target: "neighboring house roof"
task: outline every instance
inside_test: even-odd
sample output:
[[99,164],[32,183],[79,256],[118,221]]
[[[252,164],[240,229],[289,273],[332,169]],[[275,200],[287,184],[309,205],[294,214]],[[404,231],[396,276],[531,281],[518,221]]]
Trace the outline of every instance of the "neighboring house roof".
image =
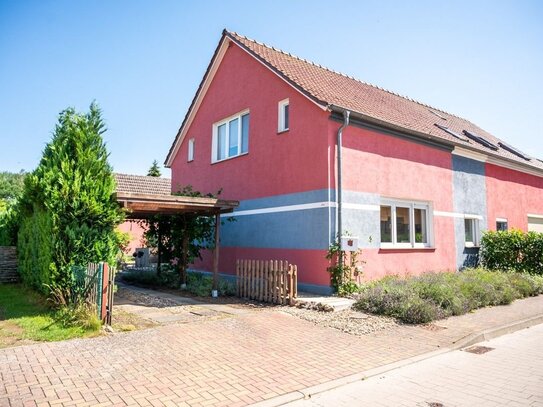
[[382,127],[389,127],[394,130],[405,131],[422,137],[454,146],[458,146],[496,158],[519,164],[523,167],[530,167],[538,172],[543,170],[543,162],[529,156],[510,146],[491,134],[467,120],[441,110],[361,81],[349,76],[336,72],[235,33],[224,30],[222,38],[199,88],[167,157],[166,164],[170,165],[177,147],[177,143],[182,141],[182,133],[185,125],[190,124],[188,119],[197,109],[197,102],[209,76],[214,74],[213,68],[215,61],[221,57],[220,50],[226,38],[239,46],[295,88],[324,109],[332,111],[347,110],[359,115],[361,119]]
[[113,173],[117,185],[116,192],[120,192],[138,194],[157,195],[171,195],[171,179],[167,178],[147,176],[143,176],[126,174]]

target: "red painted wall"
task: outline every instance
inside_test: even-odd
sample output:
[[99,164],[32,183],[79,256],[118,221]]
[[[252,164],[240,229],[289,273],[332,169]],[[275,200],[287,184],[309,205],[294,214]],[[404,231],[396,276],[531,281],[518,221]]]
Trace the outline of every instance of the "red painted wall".
[[[214,192],[223,187],[222,198],[241,200],[326,188],[327,184],[327,114],[283,81],[239,47],[232,44],[227,51],[181,147],[172,164],[172,187],[189,184],[202,192]],[[250,107],[249,154],[211,165],[212,124]],[[277,120],[278,102],[289,97],[290,107],[290,131],[277,135]],[[188,141],[191,137],[195,139],[194,162],[187,163]],[[300,170],[304,170],[304,176],[300,176]]]
[[121,232],[129,233],[131,238],[130,242],[128,246],[124,252],[129,255],[133,254],[136,248],[146,247],[143,243],[143,235],[145,230],[138,221],[132,221],[128,220],[119,225],[118,228]]
[[[343,142],[343,189],[347,190],[377,194],[389,198],[426,201],[432,203],[434,211],[453,211],[452,170],[451,153],[370,130],[350,126],[344,131]],[[364,276],[368,279],[379,278],[389,274],[419,274],[426,271],[435,271],[454,270],[456,266],[454,225],[453,218],[434,216],[433,220],[435,249],[414,249],[398,250],[364,249],[362,258],[367,262],[364,267]],[[340,124],[330,123],[330,136],[334,137]],[[375,240],[380,236],[373,236]]]
[[527,213],[543,215],[543,178],[531,175],[505,168],[490,164],[486,164],[485,168],[486,174],[486,186],[488,219],[489,229],[496,230],[496,218],[507,218],[509,228],[516,228],[527,231]]

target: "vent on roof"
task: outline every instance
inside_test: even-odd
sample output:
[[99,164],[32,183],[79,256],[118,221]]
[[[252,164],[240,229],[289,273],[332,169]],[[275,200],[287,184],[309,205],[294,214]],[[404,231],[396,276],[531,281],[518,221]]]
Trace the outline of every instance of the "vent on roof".
[[463,134],[467,136],[469,138],[475,141],[484,146],[493,150],[498,150],[498,146],[490,142],[482,137],[475,134],[466,130],[463,130]]
[[457,133],[448,128],[448,127],[434,123],[435,126],[449,134],[456,138],[457,138],[464,141],[469,142],[469,139],[464,136]]
[[521,158],[528,161],[530,160],[530,157],[526,156],[525,154],[511,146],[510,146],[507,144],[502,142],[498,142],[498,145],[505,150],[508,151],[513,154],[516,155]]
[[435,111],[428,109],[430,113],[431,113],[443,120],[448,120],[445,117]]

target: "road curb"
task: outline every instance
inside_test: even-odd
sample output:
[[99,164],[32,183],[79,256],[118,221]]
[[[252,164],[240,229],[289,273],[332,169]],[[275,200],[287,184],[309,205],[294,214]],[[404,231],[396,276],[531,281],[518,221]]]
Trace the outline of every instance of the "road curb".
[[477,343],[486,341],[536,325],[543,323],[543,314],[504,325],[467,335],[452,342],[450,346],[434,351],[426,353],[374,368],[320,384],[284,394],[276,397],[258,402],[250,405],[250,407],[277,407],[298,400],[311,398],[314,395],[352,383],[363,380],[415,363],[446,353],[464,348],[473,345]]

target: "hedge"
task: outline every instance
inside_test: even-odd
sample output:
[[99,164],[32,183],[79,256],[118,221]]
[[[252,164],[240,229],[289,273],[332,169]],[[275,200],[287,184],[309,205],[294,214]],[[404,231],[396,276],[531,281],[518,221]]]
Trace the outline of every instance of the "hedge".
[[534,274],[543,274],[543,233],[529,232],[525,232],[514,229],[509,231],[489,231],[484,233],[481,240],[480,259],[481,266],[493,270],[506,270],[522,272],[526,272]]

